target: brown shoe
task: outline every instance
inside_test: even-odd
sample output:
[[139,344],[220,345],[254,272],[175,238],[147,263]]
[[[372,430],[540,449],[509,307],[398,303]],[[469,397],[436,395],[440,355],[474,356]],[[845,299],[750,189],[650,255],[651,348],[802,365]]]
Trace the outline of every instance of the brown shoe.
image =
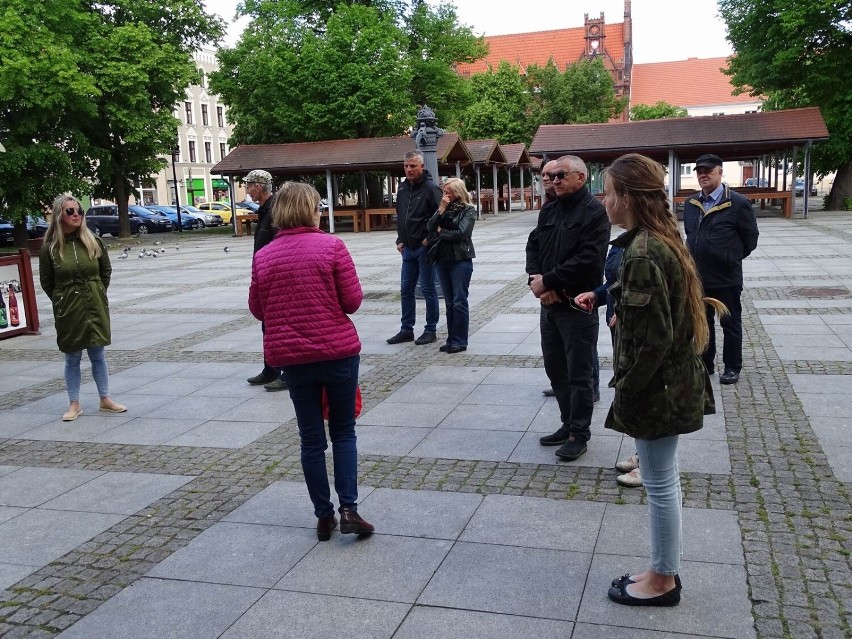
[[339,507],[340,517],[340,530],[341,534],[356,534],[362,536],[371,535],[374,531],[374,527],[363,519],[354,508]]
[[338,521],[336,517],[333,514],[328,516],[318,518],[316,528],[318,541],[328,541],[331,536],[331,532],[337,527]]

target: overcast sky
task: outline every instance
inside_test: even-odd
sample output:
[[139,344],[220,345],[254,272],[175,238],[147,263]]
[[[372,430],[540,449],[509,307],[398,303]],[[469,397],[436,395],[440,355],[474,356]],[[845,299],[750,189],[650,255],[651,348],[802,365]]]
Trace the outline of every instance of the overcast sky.
[[[725,24],[719,17],[716,3],[711,0],[701,0],[689,2],[664,2],[660,0],[632,0],[634,62],[638,63],[683,60],[690,57],[709,58],[729,55],[731,50],[726,38]],[[604,11],[607,23],[623,22],[624,0],[454,0],[460,22],[471,26],[477,34],[495,35],[583,26],[585,12],[594,18]],[[230,24],[226,45],[235,43],[246,24],[247,20],[233,21],[237,0],[206,0],[206,8],[223,16]]]

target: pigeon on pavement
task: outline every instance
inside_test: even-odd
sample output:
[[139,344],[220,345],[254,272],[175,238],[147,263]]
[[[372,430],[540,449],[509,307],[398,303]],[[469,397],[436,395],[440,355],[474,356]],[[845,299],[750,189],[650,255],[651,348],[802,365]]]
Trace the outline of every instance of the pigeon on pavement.
[[225,253],[229,253],[230,251],[230,247],[226,247],[228,246],[224,247],[224,251]]

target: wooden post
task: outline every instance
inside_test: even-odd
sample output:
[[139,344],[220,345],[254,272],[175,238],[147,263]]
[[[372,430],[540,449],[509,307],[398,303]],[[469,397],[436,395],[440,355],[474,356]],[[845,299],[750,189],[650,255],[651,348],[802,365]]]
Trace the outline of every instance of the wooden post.
[[330,170],[326,169],[326,184],[328,196],[327,197],[328,206],[327,210],[329,221],[329,232],[333,234],[335,230],[334,227],[334,202],[335,198],[333,178]]
[[[526,210],[525,205],[525,197],[524,174],[524,168],[519,166],[520,176],[520,180],[521,202],[521,210],[524,211]],[[532,190],[530,195],[532,196]],[[532,197],[531,201],[532,203]]]
[[676,196],[676,180],[677,176],[675,174],[677,163],[677,159],[674,150],[670,148],[669,153],[669,181],[668,190],[670,206],[673,213],[676,211],[675,194]]
[[498,185],[498,172],[497,165],[493,163],[492,167],[493,191],[493,204],[494,208],[493,211],[495,216],[498,215],[499,200]]
[[482,212],[481,199],[481,178],[480,167],[477,163],[476,165],[474,165],[476,176],[477,207],[477,219],[481,219]]

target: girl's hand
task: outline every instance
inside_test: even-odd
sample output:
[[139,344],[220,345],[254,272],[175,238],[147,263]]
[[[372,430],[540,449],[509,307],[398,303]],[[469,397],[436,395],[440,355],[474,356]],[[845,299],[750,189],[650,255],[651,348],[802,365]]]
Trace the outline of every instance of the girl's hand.
[[578,295],[574,298],[574,301],[577,306],[589,312],[595,309],[596,297],[595,292],[586,292]]

